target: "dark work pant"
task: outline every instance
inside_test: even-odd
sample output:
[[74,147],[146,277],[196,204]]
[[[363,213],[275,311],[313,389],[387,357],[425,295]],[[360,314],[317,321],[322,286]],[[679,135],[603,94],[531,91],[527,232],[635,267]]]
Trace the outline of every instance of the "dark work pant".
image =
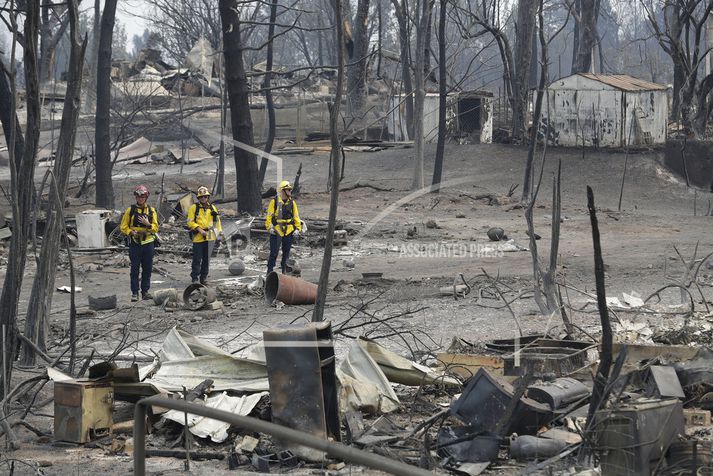
[[191,279],[194,280],[199,279],[203,281],[207,280],[209,269],[210,249],[213,242],[206,241],[193,244],[193,251],[192,262]]
[[[154,250],[154,242],[142,245],[138,243],[131,242],[129,246],[129,254],[131,265],[130,278],[132,294],[138,294],[140,288],[143,293],[148,292],[150,288]],[[141,268],[141,285],[139,286],[139,271]]]
[[273,271],[280,248],[282,248],[281,269],[284,274],[289,256],[293,240],[293,235],[281,237],[276,234],[274,235],[270,235],[270,254],[267,266],[267,272],[269,273]]

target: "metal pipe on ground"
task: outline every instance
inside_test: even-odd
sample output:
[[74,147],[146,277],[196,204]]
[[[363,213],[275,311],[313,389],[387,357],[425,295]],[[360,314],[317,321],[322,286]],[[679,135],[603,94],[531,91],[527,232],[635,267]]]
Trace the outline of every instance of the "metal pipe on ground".
[[288,276],[274,271],[267,275],[265,286],[265,297],[267,304],[271,304],[277,300],[289,305],[310,304],[314,304],[316,300],[318,285],[303,280],[299,278]]
[[268,434],[282,440],[293,442],[322,451],[331,456],[345,461],[388,472],[397,476],[433,476],[430,471],[338,443],[330,441],[296,430],[261,420],[178,400],[171,399],[160,396],[153,396],[140,400],[135,407],[134,430],[134,476],[145,476],[146,472],[145,464],[146,454],[145,440],[146,430],[146,411],[149,406],[155,406],[177,410],[225,422],[245,430]]

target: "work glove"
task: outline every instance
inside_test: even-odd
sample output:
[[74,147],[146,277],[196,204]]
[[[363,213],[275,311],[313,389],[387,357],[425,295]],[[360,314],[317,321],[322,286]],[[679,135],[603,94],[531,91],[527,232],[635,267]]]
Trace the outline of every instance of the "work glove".
[[270,226],[269,230],[269,234],[274,235],[276,234],[276,230],[275,230],[274,226]]
[[293,237],[296,239],[300,237],[300,232],[299,230],[295,230],[293,233]]

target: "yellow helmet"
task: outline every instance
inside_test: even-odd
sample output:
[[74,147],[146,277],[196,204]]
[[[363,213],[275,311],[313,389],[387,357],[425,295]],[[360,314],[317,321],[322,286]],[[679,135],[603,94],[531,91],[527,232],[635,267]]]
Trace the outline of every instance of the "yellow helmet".
[[199,197],[205,196],[209,196],[211,195],[207,187],[203,186],[199,187],[196,193],[196,196]]
[[278,187],[278,190],[288,189],[291,190],[292,188],[292,187],[289,181],[285,180],[281,181]]

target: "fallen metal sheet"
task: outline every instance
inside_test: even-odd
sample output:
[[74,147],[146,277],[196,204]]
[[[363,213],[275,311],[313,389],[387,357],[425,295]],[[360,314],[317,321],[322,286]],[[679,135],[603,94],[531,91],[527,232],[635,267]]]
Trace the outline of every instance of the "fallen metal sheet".
[[140,138],[120,149],[115,159],[115,162],[120,162],[143,157],[151,153],[152,149],[155,150],[152,146],[152,142],[144,137],[140,137]]
[[353,342],[351,346],[347,357],[337,370],[337,375],[340,385],[340,410],[345,411],[349,408],[370,413],[387,413],[398,409],[400,405],[399,400],[391,385],[381,369],[371,356],[357,342]]
[[666,397],[685,398],[684,392],[674,368],[670,366],[650,366],[647,381],[647,393],[650,395],[666,398]]
[[152,363],[145,366],[139,367],[139,381],[142,382],[148,377],[152,375],[159,367],[159,360],[155,358]]
[[[231,397],[225,391],[219,395],[207,398],[203,404],[208,407],[232,413],[243,416],[249,415],[254,408],[264,396],[269,395],[269,392],[264,392],[238,397]],[[209,438],[216,443],[223,443],[228,437],[229,423],[224,422],[188,413],[187,415],[189,431],[196,436],[203,438]],[[164,418],[168,419],[183,425],[186,417],[184,412],[171,410],[165,413]]]
[[[471,426],[477,431],[493,431],[502,417],[514,393],[512,386],[495,378],[484,369],[480,369],[477,374],[473,377],[459,398],[451,405],[450,413]],[[516,406],[509,424],[505,425],[503,433],[508,434],[515,432],[519,434],[535,434],[539,428],[549,423],[553,415],[548,405],[538,403],[524,396]]]
[[373,341],[361,337],[356,341],[379,365],[389,381],[406,385],[417,386],[425,384],[436,384],[454,386],[461,386],[461,384],[456,378],[445,375],[444,370],[436,370],[426,366],[418,364],[386,349],[382,346]]
[[60,382],[73,380],[73,377],[58,370],[52,367],[47,367],[47,372],[49,379],[55,382]]
[[194,357],[210,355],[215,356],[225,356],[232,357],[231,354],[186,332],[175,327],[170,330],[165,339],[159,354],[161,361],[189,359]]
[[259,392],[268,390],[267,370],[264,363],[234,356],[213,345],[174,327],[167,335],[159,355],[161,362],[160,367],[151,378],[146,381],[169,391],[181,391],[184,387],[193,388],[208,378],[214,381],[214,391],[231,390],[242,392]]
[[267,391],[269,387],[266,368],[263,364],[227,356],[202,356],[189,359],[173,360],[162,363],[160,368],[148,382],[159,386],[170,391],[181,391],[183,387],[193,388],[208,378],[214,381],[213,389],[217,391],[228,390],[243,392],[256,392]]

